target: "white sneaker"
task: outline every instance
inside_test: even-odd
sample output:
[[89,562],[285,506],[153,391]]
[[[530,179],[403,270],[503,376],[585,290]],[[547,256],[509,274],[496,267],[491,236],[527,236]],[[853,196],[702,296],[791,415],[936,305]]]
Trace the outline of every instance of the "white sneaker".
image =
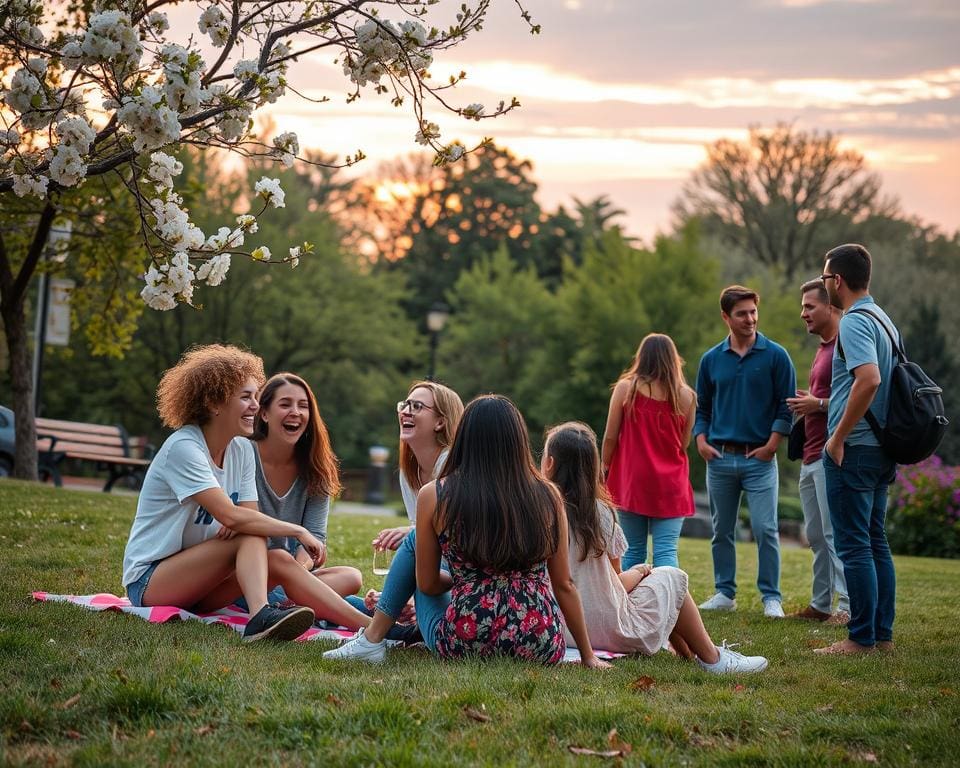
[[768,618],[785,618],[781,600],[772,598],[763,602],[764,610],[764,616]]
[[700,610],[715,611],[732,611],[736,610],[736,601],[719,592],[707,600],[699,605]]
[[373,664],[379,664],[385,662],[386,650],[386,639],[374,644],[366,639],[362,627],[355,634],[352,638],[339,647],[323,653],[323,658],[339,660],[358,660]]
[[745,656],[735,651],[724,641],[722,646],[717,646],[719,657],[718,661],[712,664],[706,664],[698,658],[697,660],[702,669],[713,674],[721,675],[725,674],[754,673],[763,671],[768,665],[767,659],[761,656]]

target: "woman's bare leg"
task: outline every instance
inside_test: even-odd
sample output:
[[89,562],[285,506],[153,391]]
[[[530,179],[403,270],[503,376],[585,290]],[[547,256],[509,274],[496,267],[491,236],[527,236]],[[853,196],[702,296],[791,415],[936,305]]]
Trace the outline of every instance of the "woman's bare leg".
[[338,593],[322,580],[315,577],[301,565],[285,550],[274,549],[267,552],[268,568],[268,582],[270,586],[281,585],[289,598],[299,605],[307,606],[313,609],[317,618],[331,621],[351,629],[367,627],[371,621],[370,617],[356,609],[344,600]]
[[358,569],[348,566],[335,566],[331,567],[314,569],[311,573],[326,584],[342,597],[356,594],[362,586],[362,575]]
[[681,643],[702,661],[707,664],[715,663],[719,658],[719,654],[704,625],[698,608],[688,591],[686,595],[671,637],[675,647],[682,656],[680,649]]
[[197,607],[201,610],[210,610],[226,606],[241,593],[246,599],[252,616],[266,604],[268,574],[266,540],[261,537],[240,534],[228,540],[213,538],[171,556],[160,563],[154,572],[143,596],[144,605],[171,605],[187,608]]

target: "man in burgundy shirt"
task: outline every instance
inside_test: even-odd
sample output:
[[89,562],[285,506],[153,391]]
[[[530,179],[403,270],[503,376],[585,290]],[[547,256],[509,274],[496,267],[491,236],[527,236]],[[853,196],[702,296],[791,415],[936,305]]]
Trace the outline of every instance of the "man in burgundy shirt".
[[[808,333],[820,335],[821,341],[810,371],[809,390],[797,389],[797,396],[786,399],[793,414],[804,417],[805,441],[799,483],[799,491],[803,510],[806,536],[814,555],[812,597],[809,605],[793,617],[844,625],[849,619],[849,602],[842,564],[835,553],[822,460],[822,451],[827,438],[827,410],[831,393],[832,359],[838,333],[840,312],[831,305],[826,289],[820,279],[806,282],[801,288],[802,302],[801,317],[806,324]],[[837,611],[833,612],[834,591],[838,599]]]

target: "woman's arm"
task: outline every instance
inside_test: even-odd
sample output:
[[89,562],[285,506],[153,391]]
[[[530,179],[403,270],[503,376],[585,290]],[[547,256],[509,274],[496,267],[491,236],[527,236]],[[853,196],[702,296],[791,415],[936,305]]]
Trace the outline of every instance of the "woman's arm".
[[248,501],[236,506],[221,488],[210,488],[195,494],[191,497],[224,526],[237,533],[267,537],[272,536],[291,536],[297,538],[306,549],[309,555],[315,560],[321,555],[323,544],[303,527],[282,521],[260,513],[257,509],[246,506]]
[[434,480],[423,486],[418,494],[416,532],[416,580],[418,589],[426,595],[439,595],[449,590],[451,585],[450,575],[440,569],[441,551],[435,524],[437,503],[436,486]]
[[692,388],[686,387],[683,391],[683,395],[689,399],[689,403],[681,400],[681,407],[684,411],[685,423],[682,446],[685,451],[689,447],[691,440],[696,417],[696,393]]
[[580,652],[582,662],[585,666],[593,668],[605,668],[611,666],[596,656],[590,643],[579,595],[570,573],[568,559],[568,537],[566,516],[558,506],[559,547],[548,560],[547,564],[553,591],[568,627]]
[[626,380],[622,380],[615,386],[611,396],[608,408],[608,415],[602,443],[602,449],[601,462],[604,473],[608,470],[617,446],[623,413],[623,405],[630,382]]

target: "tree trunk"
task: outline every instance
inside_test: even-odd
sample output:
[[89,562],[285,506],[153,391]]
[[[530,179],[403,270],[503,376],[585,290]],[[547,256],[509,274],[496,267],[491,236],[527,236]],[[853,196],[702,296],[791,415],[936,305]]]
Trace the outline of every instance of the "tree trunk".
[[15,420],[15,438],[14,477],[29,480],[38,480],[38,471],[32,381],[26,317],[23,300],[12,306],[4,308],[3,316],[10,364],[10,374],[13,398],[13,408]]
[[38,480],[36,435],[30,355],[26,326],[25,297],[32,277],[43,254],[57,210],[55,203],[48,197],[36,222],[32,241],[18,270],[14,275],[12,260],[0,231],[0,311],[4,324],[9,355],[15,429],[14,477],[29,480]]

